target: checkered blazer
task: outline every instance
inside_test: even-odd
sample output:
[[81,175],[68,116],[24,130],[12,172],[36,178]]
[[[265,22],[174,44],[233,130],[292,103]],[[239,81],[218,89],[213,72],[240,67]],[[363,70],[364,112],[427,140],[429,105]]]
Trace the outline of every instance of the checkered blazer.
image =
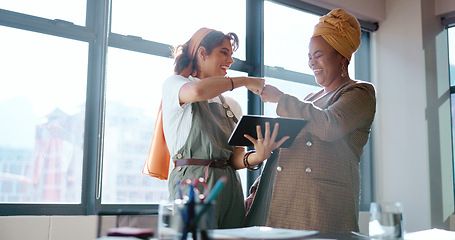
[[267,226],[282,228],[317,230],[323,232],[347,233],[358,230],[359,196],[359,163],[363,148],[368,139],[376,108],[375,87],[370,83],[359,81],[349,81],[333,91],[318,98],[318,92],[309,95],[302,101],[293,96],[285,94],[281,98],[277,107],[277,114],[284,117],[303,118],[309,121],[290,147],[280,151],[276,176],[267,221]]

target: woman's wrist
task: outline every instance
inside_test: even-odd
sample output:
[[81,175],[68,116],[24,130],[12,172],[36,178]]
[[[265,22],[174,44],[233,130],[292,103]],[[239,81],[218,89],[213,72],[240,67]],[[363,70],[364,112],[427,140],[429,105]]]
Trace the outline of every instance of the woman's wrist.
[[235,88],[233,79],[231,77],[227,77],[230,81],[231,87],[230,91],[233,91],[234,89]]
[[245,168],[246,168],[252,171],[260,169],[263,163],[263,161],[262,161],[257,164],[252,164],[250,160],[253,160],[249,158],[253,156],[253,155],[257,156],[256,151],[254,150],[249,150],[251,151],[247,151],[244,156],[243,161]]
[[235,88],[246,86],[247,82],[248,82],[245,77],[233,77]]

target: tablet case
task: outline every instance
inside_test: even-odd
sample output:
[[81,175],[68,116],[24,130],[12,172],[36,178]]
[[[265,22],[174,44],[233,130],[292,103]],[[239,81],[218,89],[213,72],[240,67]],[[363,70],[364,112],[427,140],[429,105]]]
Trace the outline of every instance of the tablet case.
[[254,146],[248,139],[244,137],[244,134],[248,134],[257,140],[256,126],[260,125],[263,136],[265,132],[265,122],[270,122],[270,130],[272,134],[274,127],[275,123],[279,122],[279,129],[276,141],[278,141],[285,136],[289,136],[289,139],[284,142],[279,148],[285,148],[289,147],[305,125],[307,124],[308,120],[300,119],[296,118],[274,117],[270,117],[255,115],[242,115],[236,127],[230,137],[228,141],[228,145],[239,146]]

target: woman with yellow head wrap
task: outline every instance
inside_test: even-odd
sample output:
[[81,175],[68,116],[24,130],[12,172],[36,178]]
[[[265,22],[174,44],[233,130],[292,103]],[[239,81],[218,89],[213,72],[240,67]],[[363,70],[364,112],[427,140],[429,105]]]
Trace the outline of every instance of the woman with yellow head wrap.
[[360,156],[368,139],[375,112],[376,100],[374,87],[371,83],[350,79],[347,68],[352,55],[359,47],[361,30],[357,19],[343,9],[336,9],[321,17],[319,23],[315,26],[309,47],[309,66],[313,71],[316,81],[323,89],[312,93],[300,100],[298,96],[294,96],[284,93],[274,86],[266,85],[261,96],[262,101],[278,103],[276,111],[279,116],[310,120],[289,148],[281,149],[277,160],[268,162],[262,174],[252,206],[247,217],[246,225],[266,225],[271,227],[297,229],[316,230],[321,232],[348,233],[359,230],[358,223],[360,182],[359,171]]

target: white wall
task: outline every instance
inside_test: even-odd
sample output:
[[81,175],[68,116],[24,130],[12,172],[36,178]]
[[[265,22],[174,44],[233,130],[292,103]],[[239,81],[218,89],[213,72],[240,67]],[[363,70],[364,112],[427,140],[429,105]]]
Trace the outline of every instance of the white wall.
[[[350,11],[350,13],[358,18],[366,21],[379,22],[385,21],[387,19],[386,6],[386,0],[301,0],[302,2],[306,2],[318,6],[329,9],[339,8],[343,8]],[[455,13],[455,0],[434,0],[434,4],[435,8],[433,13],[437,16],[453,16]],[[431,2],[433,5],[433,0],[422,0],[425,2]],[[420,1],[416,1],[415,3],[420,4]]]
[[376,195],[378,200],[399,201],[404,204],[407,231],[414,231],[432,228],[449,228],[449,217],[453,212],[453,181],[451,143],[450,130],[450,108],[447,53],[447,44],[444,30],[440,23],[440,18],[435,16],[435,0],[386,0],[386,20],[380,23],[378,31],[373,34],[374,52],[373,50],[374,68],[373,80],[378,90],[378,105],[374,139]]
[[422,41],[421,12],[420,0],[386,0],[386,7],[387,19],[380,23],[378,31],[372,34],[374,68],[373,81],[377,89],[377,113],[374,125],[375,179],[376,184],[375,193],[378,201],[398,201],[403,203],[405,211],[406,229],[412,231],[430,228],[430,193],[428,164],[427,129],[425,113],[426,103],[424,56]]
[[440,17],[427,13],[435,11],[436,5],[431,1],[422,1],[422,14],[423,50],[425,54],[424,60],[427,98],[426,101],[427,104],[426,111],[429,157],[428,155],[430,177],[431,221],[431,226],[447,228],[449,224],[448,218],[453,214],[454,210],[453,177],[452,146],[450,112],[451,108],[450,103],[448,53],[447,31],[441,25]]
[[440,16],[449,15],[453,15],[455,11],[455,1],[453,0],[435,0],[435,15]]
[[300,0],[305,2],[328,9],[342,8],[348,10],[352,14],[358,18],[363,20],[375,22],[379,22],[385,20],[386,18],[385,4],[385,0]]

